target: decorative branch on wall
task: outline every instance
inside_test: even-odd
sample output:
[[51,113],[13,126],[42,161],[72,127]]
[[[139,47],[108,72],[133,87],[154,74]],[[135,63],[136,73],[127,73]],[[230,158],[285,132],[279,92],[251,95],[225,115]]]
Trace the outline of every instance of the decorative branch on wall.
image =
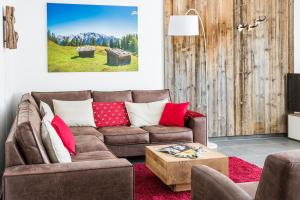
[[11,49],[16,49],[17,47],[18,37],[18,33],[15,31],[14,26],[14,25],[16,21],[14,16],[15,8],[10,6],[6,6],[4,20],[4,47]]

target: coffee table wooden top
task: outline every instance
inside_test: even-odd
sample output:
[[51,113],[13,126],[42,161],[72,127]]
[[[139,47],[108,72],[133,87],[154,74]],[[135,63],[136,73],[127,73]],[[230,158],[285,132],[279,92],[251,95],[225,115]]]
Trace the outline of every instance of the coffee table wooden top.
[[199,157],[195,159],[185,158],[181,158],[175,157],[175,156],[160,152],[158,151],[162,148],[171,146],[176,144],[161,145],[153,146],[146,146],[146,151],[147,149],[149,150],[159,158],[165,162],[180,162],[185,161],[190,162],[196,160],[214,159],[223,158],[227,158],[227,156],[214,150],[211,150],[209,149],[205,146],[201,144],[197,143],[186,143],[185,145],[196,148],[202,147],[206,152],[202,153]]
[[180,158],[164,153],[158,151],[162,148],[171,146],[176,144],[161,145],[153,146],[146,146],[145,152],[146,156],[146,166],[167,185],[174,191],[181,191],[190,190],[191,176],[191,170],[192,166],[201,164],[206,165],[224,174],[224,175],[228,175],[228,157],[225,155],[214,150],[209,149],[205,146],[198,143],[186,143],[186,145],[197,148],[202,147],[205,151],[199,157],[195,159],[185,158]]

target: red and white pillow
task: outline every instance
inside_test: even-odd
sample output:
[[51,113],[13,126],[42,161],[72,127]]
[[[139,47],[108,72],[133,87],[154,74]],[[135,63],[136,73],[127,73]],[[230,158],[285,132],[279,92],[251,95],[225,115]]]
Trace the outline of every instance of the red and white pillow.
[[101,127],[120,126],[126,126],[130,125],[130,123],[127,112],[125,107],[125,103],[123,102],[92,102],[94,117],[96,127]]

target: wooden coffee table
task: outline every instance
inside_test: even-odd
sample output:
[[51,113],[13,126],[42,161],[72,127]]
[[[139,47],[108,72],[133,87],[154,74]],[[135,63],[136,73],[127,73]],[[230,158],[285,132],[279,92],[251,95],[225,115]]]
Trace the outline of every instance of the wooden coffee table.
[[167,185],[174,191],[178,192],[183,191],[191,190],[191,169],[193,165],[206,165],[228,176],[228,157],[225,155],[213,150],[211,150],[204,146],[198,143],[189,143],[185,145],[193,147],[202,147],[206,150],[200,157],[196,159],[182,158],[178,158],[171,155],[159,152],[158,150],[164,147],[171,146],[172,144],[167,145],[147,146],[145,150],[146,166]]

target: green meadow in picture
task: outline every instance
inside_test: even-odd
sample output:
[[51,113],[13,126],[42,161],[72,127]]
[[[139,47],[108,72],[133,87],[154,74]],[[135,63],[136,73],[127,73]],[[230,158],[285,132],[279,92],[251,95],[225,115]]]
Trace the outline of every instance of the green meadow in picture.
[[47,3],[48,53],[48,72],[113,72],[138,71],[138,8],[135,6],[118,6],[96,5],[64,4],[52,3]]

